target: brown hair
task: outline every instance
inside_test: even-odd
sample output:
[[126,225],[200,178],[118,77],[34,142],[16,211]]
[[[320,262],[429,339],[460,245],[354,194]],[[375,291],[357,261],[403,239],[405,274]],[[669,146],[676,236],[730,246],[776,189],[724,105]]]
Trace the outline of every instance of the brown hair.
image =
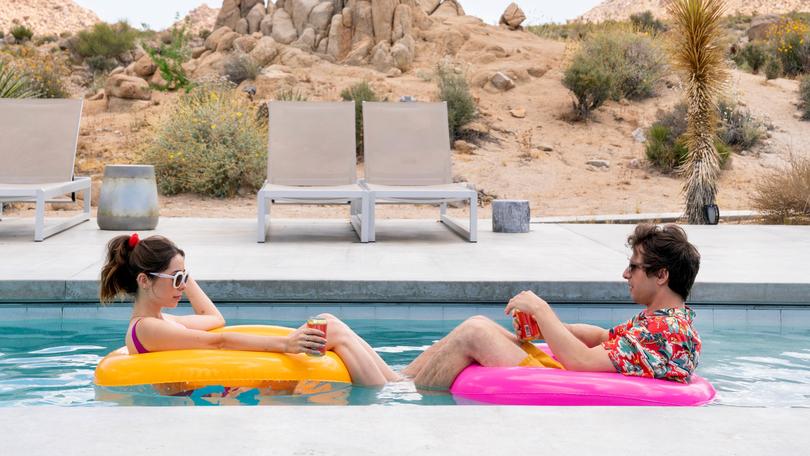
[[122,235],[111,239],[107,245],[107,253],[105,265],[101,268],[101,275],[99,295],[101,303],[108,303],[121,296],[127,295],[132,296],[136,294],[138,289],[137,276],[143,272],[159,272],[165,270],[169,265],[172,259],[178,254],[185,256],[184,252],[168,239],[162,236],[154,235],[140,241],[132,248],[129,243],[130,235]]
[[628,245],[642,256],[647,276],[651,276],[663,269],[667,270],[669,274],[668,287],[686,300],[694,283],[700,264],[700,254],[693,244],[689,243],[685,231],[677,225],[673,224],[658,225],[650,224],[639,224],[635,229],[634,233],[628,237]]

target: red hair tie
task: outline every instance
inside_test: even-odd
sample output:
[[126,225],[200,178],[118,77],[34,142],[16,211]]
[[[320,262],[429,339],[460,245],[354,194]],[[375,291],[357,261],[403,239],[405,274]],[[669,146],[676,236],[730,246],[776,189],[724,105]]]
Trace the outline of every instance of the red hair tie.
[[128,243],[130,249],[134,249],[134,247],[138,244],[140,240],[138,235],[137,233],[133,233],[129,238]]

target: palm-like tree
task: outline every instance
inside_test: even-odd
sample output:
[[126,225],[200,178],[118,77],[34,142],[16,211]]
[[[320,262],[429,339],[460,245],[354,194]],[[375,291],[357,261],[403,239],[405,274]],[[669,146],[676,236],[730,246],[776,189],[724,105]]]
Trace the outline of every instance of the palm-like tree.
[[15,71],[13,68],[6,66],[4,62],[0,61],[0,98],[33,98],[37,97],[38,93],[35,89],[31,87],[30,81],[24,76]]
[[723,36],[721,20],[726,7],[725,0],[673,0],[668,6],[668,12],[676,24],[672,31],[673,41],[672,56],[675,67],[681,70],[685,76],[688,105],[686,142],[689,154],[681,170],[685,177],[684,191],[686,202],[686,214],[689,224],[707,224],[705,206],[715,203],[719,173],[719,159],[714,144],[717,121],[716,99],[728,76],[721,40]]

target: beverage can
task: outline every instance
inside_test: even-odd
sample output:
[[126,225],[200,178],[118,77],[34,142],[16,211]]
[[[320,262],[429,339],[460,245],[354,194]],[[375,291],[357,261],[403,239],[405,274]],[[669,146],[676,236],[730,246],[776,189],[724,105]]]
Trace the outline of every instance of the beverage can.
[[532,315],[516,310],[513,315],[516,325],[518,338],[523,341],[527,341],[539,339],[541,334],[539,326]]
[[[326,338],[327,330],[327,320],[323,318],[312,317],[307,320],[307,328],[313,328],[319,330],[323,332],[323,337]],[[325,344],[319,348],[319,354],[310,353],[309,356],[324,356],[326,351]]]

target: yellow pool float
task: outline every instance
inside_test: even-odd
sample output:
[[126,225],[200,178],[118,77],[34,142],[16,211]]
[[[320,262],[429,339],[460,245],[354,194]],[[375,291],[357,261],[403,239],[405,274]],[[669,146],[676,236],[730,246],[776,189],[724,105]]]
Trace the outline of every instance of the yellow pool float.
[[[200,349],[167,351],[130,355],[125,346],[106,355],[98,364],[95,371],[95,383],[100,386],[110,387],[173,383],[184,383],[196,387],[215,385],[241,387],[260,387],[271,381],[294,381],[309,380],[344,383],[351,383],[351,378],[341,358],[330,351],[320,358],[302,354],[291,354],[245,351]],[[233,332],[260,335],[285,336],[295,330],[290,328],[260,325],[245,325],[219,328],[211,332]]]

